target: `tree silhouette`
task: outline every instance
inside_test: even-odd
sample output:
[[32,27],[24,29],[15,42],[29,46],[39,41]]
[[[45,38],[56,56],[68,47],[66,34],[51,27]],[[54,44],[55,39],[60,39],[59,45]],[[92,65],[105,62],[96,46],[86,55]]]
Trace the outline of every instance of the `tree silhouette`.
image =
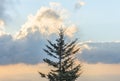
[[81,74],[81,64],[75,64],[75,59],[74,54],[79,53],[77,52],[81,49],[78,47],[77,46],[77,39],[69,43],[70,42],[66,43],[65,44],[64,31],[65,30],[61,29],[59,31],[59,35],[57,39],[56,38],[56,43],[52,43],[49,39],[48,41],[49,45],[46,45],[46,49],[43,49],[52,59],[47,58],[43,59],[44,62],[51,66],[53,66],[53,67],[49,73],[47,74],[42,73],[40,72],[38,73],[42,76],[41,77],[49,79],[49,81],[75,81]]

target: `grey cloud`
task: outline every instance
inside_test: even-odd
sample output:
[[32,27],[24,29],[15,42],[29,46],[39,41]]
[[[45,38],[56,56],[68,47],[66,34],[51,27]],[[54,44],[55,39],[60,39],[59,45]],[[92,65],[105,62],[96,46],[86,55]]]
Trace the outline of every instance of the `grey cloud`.
[[[13,64],[21,63],[32,64],[36,64],[42,62],[42,59],[48,56],[43,51],[42,49],[45,48],[45,44],[47,44],[46,38],[38,31],[37,31],[33,33],[29,33],[26,37],[22,39],[18,39],[14,40],[13,39],[11,35],[5,35],[0,37],[0,65]],[[78,59],[82,59],[84,62],[91,63],[100,63],[113,64],[120,63],[120,42],[116,43],[117,42],[106,42],[102,43],[98,42],[97,43],[91,42],[93,43],[84,43],[88,45],[90,49],[84,49],[81,54],[77,55]],[[56,38],[54,34],[53,36],[49,37],[50,41],[51,40],[55,38]]]
[[45,45],[44,44],[46,43],[45,39],[42,38],[39,32],[37,32],[33,34],[29,34],[26,38],[17,40],[13,40],[12,36],[8,35],[3,35],[5,36],[0,37],[0,47],[1,45],[0,50],[0,65],[12,64],[21,63],[32,64],[36,64],[42,62],[43,57],[46,57],[46,53],[45,55],[43,51],[42,49],[43,49]]
[[48,44],[46,39],[48,39],[52,40],[56,38],[56,35],[54,34],[48,35],[50,36],[42,34],[39,30],[39,29],[33,32],[29,31],[28,30],[27,35],[23,38],[19,39],[15,39],[10,35],[4,34],[6,35],[0,36],[0,65],[15,64],[19,63],[32,64],[37,64],[41,62],[42,62],[43,58],[48,57],[46,53],[43,50],[44,47],[45,49],[45,45]]
[[[17,36],[17,37],[20,36],[19,39],[14,40],[12,36],[10,35],[6,35],[0,36],[0,65],[3,64],[13,64],[20,63],[35,64],[41,62],[44,57],[46,57],[46,53],[45,55],[42,49],[45,45],[46,43],[45,36],[46,38],[45,34],[41,32],[45,32],[49,33],[46,31],[46,27],[37,27],[39,26],[37,22],[36,24],[36,18],[34,22],[32,22],[32,23],[28,21],[26,24],[30,27],[28,27],[27,28],[25,24],[23,28],[23,29],[20,30]],[[120,63],[120,47],[120,43],[112,42],[108,42],[110,43],[104,42],[106,43],[85,43],[92,49],[84,49],[81,54],[78,55],[80,59],[81,57],[85,62],[92,63],[99,63],[97,62],[106,63]],[[59,21],[60,19],[60,15],[53,11],[54,10],[46,9],[42,14],[39,10],[39,13],[34,17],[37,18],[49,18],[49,17],[54,19],[54,21]],[[56,31],[52,30],[56,28],[47,27],[48,30],[53,32],[49,34],[52,34],[53,36],[49,37],[50,38],[53,40],[54,38],[53,35],[54,33]],[[38,21],[42,24],[43,22]],[[34,26],[36,27],[31,27],[31,25]],[[44,21],[45,23],[46,26],[46,21]],[[41,17],[38,17],[39,16]]]
[[[47,43],[46,38],[52,40],[56,38],[55,35],[56,37],[55,33],[58,32],[54,30],[56,29],[57,30],[58,28],[54,26],[53,27],[54,23],[63,23],[60,19],[61,15],[54,10],[50,9],[52,8],[46,8],[47,7],[41,9],[40,9],[37,14],[29,19],[28,20],[18,32],[15,36],[14,39],[12,35],[8,35],[6,34],[2,36],[0,36],[0,45],[1,43],[0,52],[0,65],[13,64],[21,63],[32,64],[36,64],[42,62],[42,59],[46,57],[47,57],[46,53],[45,55],[42,49],[44,48],[46,43]],[[75,31],[75,27],[71,28],[73,27],[71,25],[69,32],[71,29]],[[67,33],[66,36],[73,34],[73,31],[71,34],[71,31],[68,35]],[[39,21],[38,18],[43,19],[42,21]],[[49,25],[47,22],[50,22]],[[53,20],[48,20],[51,19]],[[46,19],[47,21],[46,23]],[[40,25],[41,24],[43,25]]]
[[120,42],[100,42],[102,43],[99,42],[97,43],[87,43],[87,45],[92,49],[88,50],[90,49],[85,49],[81,52],[83,53],[79,55],[78,54],[79,58],[88,63],[102,63],[115,64],[113,63],[117,64],[115,63],[120,63]]
[[[42,49],[45,48],[45,44],[47,44],[47,42],[45,36],[38,31],[40,30],[33,32],[35,33],[28,32],[27,36],[25,38],[19,39],[14,40],[11,35],[4,35],[0,37],[0,65],[13,64],[21,63],[32,64],[36,64],[42,62],[42,59],[48,56],[43,51]],[[89,46],[85,49],[83,49],[81,54],[77,55],[78,59],[82,59],[84,62],[91,63],[100,63],[113,64],[120,63],[120,42],[107,42],[101,43],[103,42],[98,42],[96,43],[93,42],[89,43],[83,43]],[[56,35],[52,34],[53,35],[50,35],[49,39],[52,40],[56,38]]]

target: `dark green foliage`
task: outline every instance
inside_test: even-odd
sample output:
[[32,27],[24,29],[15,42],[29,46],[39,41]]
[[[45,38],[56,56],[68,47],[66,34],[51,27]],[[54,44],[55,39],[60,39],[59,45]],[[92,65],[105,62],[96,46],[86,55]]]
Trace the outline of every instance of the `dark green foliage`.
[[40,72],[38,73],[42,76],[41,77],[49,79],[49,81],[75,81],[81,74],[81,66],[80,64],[76,65],[75,62],[74,54],[76,54],[80,49],[79,47],[78,49],[76,42],[78,41],[76,40],[75,40],[69,43],[65,43],[64,38],[64,32],[62,28],[59,33],[59,37],[56,41],[56,43],[52,43],[52,42],[48,40],[49,45],[46,45],[46,49],[43,49],[50,57],[55,59],[56,60],[51,60],[47,58],[43,59],[44,62],[51,66],[53,66],[53,70],[52,68],[51,71],[47,74],[45,74]]

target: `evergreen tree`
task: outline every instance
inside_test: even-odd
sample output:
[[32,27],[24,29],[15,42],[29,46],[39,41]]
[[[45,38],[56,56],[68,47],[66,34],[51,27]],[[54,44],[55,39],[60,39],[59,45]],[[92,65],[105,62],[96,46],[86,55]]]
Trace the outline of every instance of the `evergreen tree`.
[[52,42],[48,40],[49,45],[46,45],[46,49],[42,49],[52,58],[54,58],[54,60],[52,59],[53,60],[46,58],[42,60],[49,65],[55,67],[47,74],[45,74],[40,72],[38,73],[42,76],[41,77],[49,79],[49,81],[75,81],[81,74],[81,64],[75,64],[75,61],[74,54],[79,53],[77,52],[81,49],[80,48],[76,48],[77,44],[76,45],[77,40],[75,40],[69,43],[65,43],[64,37],[64,33],[63,29],[60,29],[59,32],[59,37],[56,39],[56,43],[52,43]]

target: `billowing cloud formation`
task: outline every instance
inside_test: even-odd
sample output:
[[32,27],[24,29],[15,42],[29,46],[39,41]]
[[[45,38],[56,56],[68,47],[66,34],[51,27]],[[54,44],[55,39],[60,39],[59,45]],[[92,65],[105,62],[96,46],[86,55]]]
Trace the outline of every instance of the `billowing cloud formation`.
[[63,16],[64,10],[58,10],[58,11],[52,8],[45,7],[41,7],[40,9],[35,16],[30,15],[28,18],[28,20],[22,27],[15,36],[15,37],[11,35],[7,34],[2,34],[0,37],[0,65],[9,64],[25,63],[28,64],[36,64],[42,62],[43,57],[46,57],[46,53],[45,55],[42,49],[43,49],[47,41],[46,40],[46,39],[50,39],[53,40],[55,32],[56,33],[58,33],[58,29],[62,26],[64,28],[66,28],[66,35],[71,37],[77,29],[76,28],[74,24],[70,25],[67,27],[64,25],[65,17]]
[[[40,9],[35,16],[30,15],[28,18],[28,21],[23,25],[21,29],[18,33],[16,37],[16,39],[19,39],[24,38],[30,34],[37,32],[38,32],[43,35],[48,35],[56,33],[60,27],[65,28],[67,27],[63,24],[66,24],[64,23],[65,17],[64,17],[65,15],[64,10],[57,10],[59,11],[52,9],[54,8],[43,7],[41,8]],[[72,36],[72,34],[76,32],[76,28],[75,25],[70,25],[66,31],[66,35],[71,36]]]
[[13,40],[12,36],[10,35],[2,35],[0,38],[0,47],[1,45],[0,50],[0,64],[4,65],[5,64],[12,64],[21,63],[34,64],[38,63],[42,61],[42,57],[46,57],[45,56],[43,53],[42,48],[44,47],[43,44],[45,44],[43,40],[39,37],[40,38],[36,38],[36,35],[35,38],[33,33],[33,37],[29,36],[25,39],[23,40]]
[[[27,37],[23,39],[13,40],[12,36],[8,35],[4,35],[0,37],[0,65],[9,64],[23,63],[30,64],[36,64],[42,62],[42,59],[47,56],[46,55],[43,51],[42,48],[44,48],[45,44],[46,44],[46,40],[42,37],[44,36],[40,36],[40,33],[36,33],[38,32],[31,34],[27,36]],[[78,58],[81,59],[85,62],[90,63],[102,63],[113,64],[120,63],[120,53],[119,55],[120,51],[120,42],[103,42],[105,43],[100,42],[94,43],[95,42],[91,42],[89,43],[85,43],[81,46],[82,52],[76,57],[80,57]]]
[[80,55],[79,56],[82,60],[88,63],[110,63],[108,64],[116,63],[120,63],[120,42],[95,42],[97,43],[93,42],[88,42],[86,43],[87,45],[90,49],[84,49]]
[[[0,33],[3,32],[0,37],[0,65],[11,64],[23,63],[30,64],[36,64],[42,62],[42,59],[47,56],[44,53],[42,49],[43,49],[46,43],[46,39],[50,39],[51,40],[55,39],[55,35],[54,34],[58,32],[58,30],[61,26],[66,29],[66,30],[65,34],[70,37],[74,36],[73,35],[77,30],[75,25],[73,24],[67,25],[67,28],[64,21],[65,21],[66,16],[65,18],[66,11],[65,10],[61,8],[63,10],[57,10],[53,7],[47,8],[49,7],[41,7],[38,11],[34,16],[32,15],[28,16],[28,20],[22,27],[15,36],[15,37],[11,35],[7,34],[2,30]],[[119,50],[120,46],[120,42],[111,42],[107,43],[107,42],[102,43],[98,42],[99,43],[90,42],[86,42],[82,44],[81,48],[82,52],[78,56],[88,63],[100,63],[98,62],[105,63],[120,63],[120,52]],[[54,6],[56,6],[56,3],[54,3]],[[53,6],[53,3],[50,4]],[[2,24],[2,21],[1,22]]]

